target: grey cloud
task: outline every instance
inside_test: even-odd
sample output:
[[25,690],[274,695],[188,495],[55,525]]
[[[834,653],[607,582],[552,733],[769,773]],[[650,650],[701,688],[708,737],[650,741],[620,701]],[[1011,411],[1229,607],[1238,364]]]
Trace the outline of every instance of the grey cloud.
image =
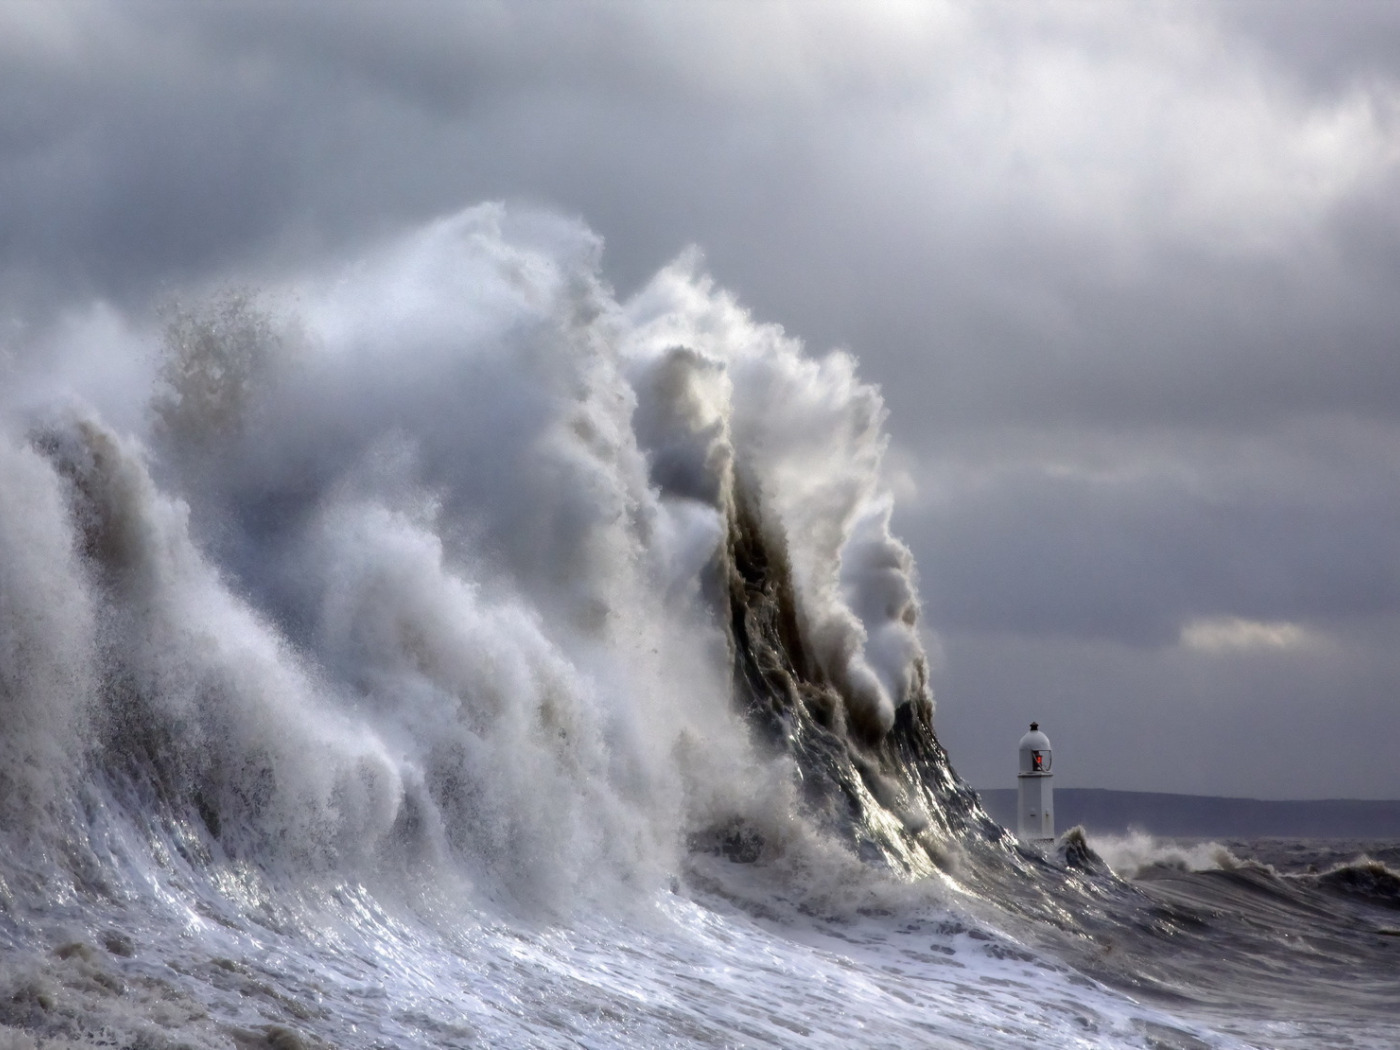
[[1360,79],[1394,78],[1400,66],[1400,14],[1393,5],[1380,0],[1346,5],[1344,13],[1326,0],[1292,0],[1284,4],[1261,0],[1240,0],[1215,6],[1225,23],[1241,36],[1260,47],[1317,90],[1344,90]]
[[[624,294],[691,242],[760,319],[780,322],[814,350],[848,345],[886,396],[896,448],[922,499],[905,503],[896,521],[922,566],[926,623],[948,637],[940,716],[957,736],[961,712],[1039,679],[1082,677],[1075,711],[1101,717],[1140,676],[1161,686],[1181,623],[1215,613],[1321,624],[1350,636],[1395,614],[1400,386],[1400,206],[1396,17],[1390,4],[1236,2],[1156,5],[994,4],[861,5],[413,4],[237,4],[9,5],[0,23],[0,309],[33,331],[91,298],[139,317],[165,298],[227,279],[270,282],[359,242],[485,198],[533,200],[581,217],[606,239],[605,269]],[[1386,644],[1369,634],[1352,649],[1362,706],[1398,681]],[[1232,677],[1199,662],[1189,672],[1265,705],[1274,686],[1266,674]],[[46,354],[42,339],[10,353]]]
[[[1016,741],[1028,720],[1039,719],[1056,747],[1056,778],[1060,785],[1251,797],[1393,797],[1394,782],[1376,771],[1390,766],[1394,723],[1394,688],[1400,669],[1393,651],[1381,657],[1354,638],[1346,638],[1321,651],[1211,655],[1164,649],[1147,652],[1103,642],[1052,642],[978,635],[949,642],[946,666],[935,685],[962,702],[940,706],[939,730],[959,772],[979,787],[1013,786]],[[1400,623],[1390,618],[1385,629],[1393,633]]]
[[[62,54],[12,66],[7,96],[27,100],[6,122],[0,177],[7,240],[0,258],[12,281],[24,274],[75,292],[138,299],[159,282],[185,282],[287,248],[320,249],[489,196],[538,197],[621,230],[616,260],[633,282],[702,233],[702,223],[686,223],[684,199],[714,180],[703,159],[713,151],[696,132],[715,120],[663,73],[629,57],[650,55],[640,27],[614,9],[556,7],[526,16],[505,5],[428,6],[429,17],[405,19],[388,6],[360,5],[329,19],[316,8],[267,5],[181,6],[135,4],[112,33],[124,46],[110,47],[80,26]],[[637,236],[647,240],[644,265],[630,260]],[[638,197],[636,182],[649,182],[657,192]]]
[[1257,483],[1243,490],[1209,489],[1179,477],[1151,474],[1123,480],[1064,477],[1033,469],[1000,472],[972,489],[948,492],[938,506],[910,524],[907,533],[920,552],[928,615],[943,630],[1112,639],[1138,645],[1172,645],[1186,621],[1205,616],[1237,616],[1255,620],[1329,623],[1400,614],[1400,540],[1391,524],[1400,519],[1400,496],[1390,479],[1392,461],[1351,465],[1340,499],[1319,498],[1337,479],[1296,477],[1284,491]]

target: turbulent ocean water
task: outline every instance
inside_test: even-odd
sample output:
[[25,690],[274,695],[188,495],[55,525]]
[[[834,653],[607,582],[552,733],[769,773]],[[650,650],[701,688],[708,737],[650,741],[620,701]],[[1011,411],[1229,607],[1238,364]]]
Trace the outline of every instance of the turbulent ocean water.
[[810,355],[778,327],[758,323],[684,257],[624,302],[601,279],[599,240],[574,221],[484,205],[317,271],[170,303],[155,324],[97,307],[56,334],[44,368],[11,362],[0,413],[0,1047],[1143,1047],[1396,1047],[1400,1031],[1400,843],[1091,841],[1073,830],[1048,850],[1021,843],[987,817],[937,741],[912,557],[891,531],[882,401],[847,354]]

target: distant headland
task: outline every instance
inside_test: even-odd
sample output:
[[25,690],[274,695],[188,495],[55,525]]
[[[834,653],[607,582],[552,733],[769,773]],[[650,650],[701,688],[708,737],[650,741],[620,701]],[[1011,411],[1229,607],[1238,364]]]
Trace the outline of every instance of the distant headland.
[[[1125,833],[1133,829],[1170,837],[1400,839],[1400,800],[1347,800],[1343,799],[1279,801],[1083,788],[1060,788],[1055,791],[1056,825],[1061,831],[1080,824],[1093,833]],[[979,792],[987,812],[1002,825],[1015,829],[1016,789],[986,789]]]

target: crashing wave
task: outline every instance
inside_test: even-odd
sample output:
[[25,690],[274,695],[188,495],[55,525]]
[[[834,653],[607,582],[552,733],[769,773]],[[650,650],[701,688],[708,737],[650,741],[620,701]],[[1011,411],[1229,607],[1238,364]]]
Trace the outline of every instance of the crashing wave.
[[[204,850],[302,870],[360,870],[414,856],[453,865],[491,894],[562,906],[585,885],[662,879],[687,847],[755,858],[801,836],[834,837],[864,859],[910,875],[933,870],[961,831],[998,837],[935,739],[911,554],[890,532],[891,499],[881,474],[883,405],[845,353],[813,358],[775,326],[757,324],[686,256],[621,305],[599,277],[600,242],[576,223],[485,206],[440,221],[337,271],[259,297],[239,290],[166,312],[163,358],[145,435],[119,433],[81,405],[7,419],[0,457],[0,564],[6,573],[3,671],[7,798],[61,800],[92,773],[109,778]],[[265,305],[295,298],[295,314]]]

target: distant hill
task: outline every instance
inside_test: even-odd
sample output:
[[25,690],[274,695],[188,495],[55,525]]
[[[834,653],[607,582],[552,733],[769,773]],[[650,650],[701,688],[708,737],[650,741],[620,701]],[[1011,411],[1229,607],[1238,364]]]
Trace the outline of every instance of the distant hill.
[[[1120,834],[1136,828],[1160,836],[1192,837],[1261,838],[1267,837],[1310,838],[1400,839],[1400,801],[1343,800],[1274,801],[1065,787],[1054,792],[1056,832],[1080,825],[1092,832]],[[979,792],[988,814],[1015,832],[1016,789],[991,789]]]

